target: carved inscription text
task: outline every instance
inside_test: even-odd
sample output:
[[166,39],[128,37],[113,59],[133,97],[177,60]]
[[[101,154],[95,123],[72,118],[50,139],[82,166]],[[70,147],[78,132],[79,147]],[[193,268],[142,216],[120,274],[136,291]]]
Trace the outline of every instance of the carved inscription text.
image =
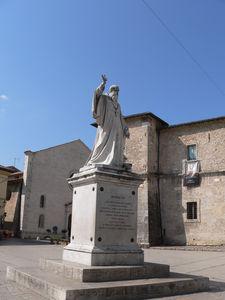
[[101,222],[99,229],[123,230],[134,230],[134,222],[133,218],[135,214],[134,207],[134,206],[131,200],[123,196],[111,195],[110,199],[106,199],[100,208],[100,216]]

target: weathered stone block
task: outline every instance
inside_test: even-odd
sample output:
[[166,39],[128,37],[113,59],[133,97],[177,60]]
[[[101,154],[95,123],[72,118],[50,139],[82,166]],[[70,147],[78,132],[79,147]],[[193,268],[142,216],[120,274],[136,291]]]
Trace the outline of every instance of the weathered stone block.
[[169,266],[167,265],[152,263],[145,263],[139,266],[88,266],[70,262],[59,260],[49,260],[41,259],[39,264],[41,269],[47,271],[52,272],[66,278],[75,279],[81,282],[102,282],[124,280],[129,280],[150,278],[169,277]]

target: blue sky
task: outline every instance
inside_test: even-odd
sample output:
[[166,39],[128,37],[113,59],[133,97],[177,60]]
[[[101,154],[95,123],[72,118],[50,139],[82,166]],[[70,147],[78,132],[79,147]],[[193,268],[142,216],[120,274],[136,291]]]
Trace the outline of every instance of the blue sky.
[[145,0],[157,13],[201,65],[215,81],[218,86],[224,91],[223,95],[168,33],[141,0],[0,0],[0,136],[1,140],[0,155],[0,164],[12,165],[15,157],[17,167],[23,168],[24,151],[29,149],[34,151],[74,140],[80,138],[91,148],[96,132],[89,124],[93,121],[91,115],[91,100],[94,88],[100,83],[100,74],[106,73],[110,84],[118,84],[120,88],[120,101],[124,115],[150,111],[171,124],[221,116],[225,114],[225,0]]

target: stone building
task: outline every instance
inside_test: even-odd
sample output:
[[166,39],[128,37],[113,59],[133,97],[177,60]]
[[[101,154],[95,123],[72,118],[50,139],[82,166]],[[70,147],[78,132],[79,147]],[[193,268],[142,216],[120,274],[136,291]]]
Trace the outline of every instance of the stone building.
[[75,141],[35,152],[29,151],[25,152],[24,182],[21,200],[21,211],[20,222],[21,238],[36,238],[37,236],[42,237],[48,235],[46,231],[48,229],[52,230],[54,226],[57,228],[57,232],[61,235],[62,230],[67,230],[71,219],[70,205],[69,204],[72,198],[72,192],[67,183],[66,179],[79,170],[79,168],[83,166],[89,155],[90,151],[86,145],[80,140],[75,140]]
[[[126,140],[125,154],[128,161],[132,163],[132,170],[142,176],[143,182],[139,188],[138,205],[138,240],[141,245],[145,246],[165,244],[187,245],[216,245],[225,243],[225,181],[225,117],[211,119],[175,125],[170,125],[150,112],[127,116],[125,119],[130,131],[130,139]],[[21,225],[22,237],[46,236],[46,230],[56,225],[59,233],[64,229],[70,231],[72,195],[66,180],[72,173],[76,172],[83,166],[91,151],[79,140],[70,143],[35,152],[27,151],[25,159],[24,184],[21,206]]]
[[0,165],[0,227],[3,228],[3,224],[5,219],[5,207],[7,196],[7,191],[8,179],[10,175],[11,174],[19,170],[14,167],[10,166],[7,167]]
[[151,113],[144,113],[126,117],[126,121],[130,129],[130,138],[126,144],[126,156],[133,165],[133,171],[138,172],[143,178],[143,184],[139,187],[138,230],[139,242],[144,245],[170,244],[183,245],[216,245],[225,243],[225,121],[225,117],[204,120],[171,126]]
[[[162,225],[163,238],[165,243],[174,244],[188,244],[192,245],[197,244],[225,244],[225,138],[225,117],[171,126],[162,130],[160,134],[160,186]],[[184,178],[185,172],[184,161],[196,160],[199,164],[199,181],[195,183],[185,186]],[[193,157],[189,154],[193,148]]]
[[21,196],[23,180],[23,172],[18,171],[13,173],[9,175],[8,179],[7,190],[5,208],[4,207],[5,215],[4,224],[3,229],[6,230],[10,231],[13,236],[19,236],[19,228],[20,214]]
[[8,168],[1,166],[0,167],[0,215],[1,219],[4,213],[4,207],[6,199],[6,195],[7,185],[8,177],[11,173],[9,169],[8,171]]

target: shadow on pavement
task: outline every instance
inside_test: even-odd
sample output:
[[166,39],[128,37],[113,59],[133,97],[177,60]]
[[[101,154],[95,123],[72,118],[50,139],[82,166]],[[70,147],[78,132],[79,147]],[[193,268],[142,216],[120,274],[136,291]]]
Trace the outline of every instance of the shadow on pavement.
[[29,245],[46,245],[50,244],[50,241],[48,240],[41,240],[27,239],[11,238],[9,239],[1,239],[0,242],[0,246],[17,246],[22,245],[20,246]]
[[[214,293],[221,292],[225,291],[225,282],[216,281],[212,280],[209,280],[209,288],[208,292],[210,293]],[[193,278],[206,277],[207,279],[207,276],[195,275],[180,273],[171,272],[170,275],[170,277],[181,278],[189,277],[195,279]]]
[[213,293],[215,293],[225,291],[225,282],[221,282],[212,280],[209,281],[209,286],[210,288],[208,292]]

